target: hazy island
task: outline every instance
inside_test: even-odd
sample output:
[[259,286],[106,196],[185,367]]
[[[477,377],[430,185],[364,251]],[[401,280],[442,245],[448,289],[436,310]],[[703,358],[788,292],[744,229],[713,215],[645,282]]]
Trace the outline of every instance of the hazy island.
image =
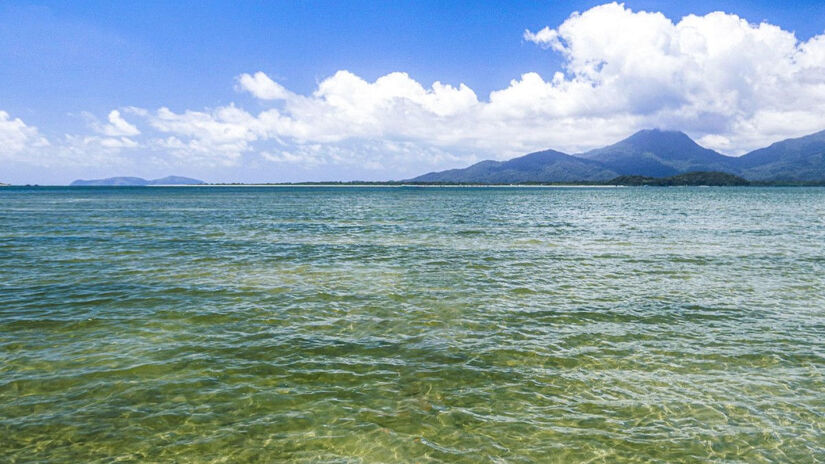
[[206,183],[201,180],[186,177],[176,176],[168,176],[158,179],[148,180],[138,177],[113,177],[101,179],[82,180],[82,179],[73,181],[69,186],[152,186],[175,185],[200,185]]

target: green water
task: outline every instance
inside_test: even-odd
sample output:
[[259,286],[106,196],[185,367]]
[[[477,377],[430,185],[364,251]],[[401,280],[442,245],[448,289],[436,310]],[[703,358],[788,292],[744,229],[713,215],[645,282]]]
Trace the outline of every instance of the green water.
[[825,188],[801,188],[5,188],[0,190],[0,462],[184,462],[387,462],[825,462]]

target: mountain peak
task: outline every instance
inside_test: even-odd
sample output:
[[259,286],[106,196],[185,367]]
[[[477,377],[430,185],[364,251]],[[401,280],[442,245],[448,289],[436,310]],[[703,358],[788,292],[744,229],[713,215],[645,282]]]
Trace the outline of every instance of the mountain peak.
[[638,131],[622,141],[634,143],[674,143],[699,145],[685,133],[681,131],[671,130],[664,130],[655,128],[653,129],[645,129]]
[[665,177],[696,170],[711,171],[727,171],[732,162],[732,158],[700,146],[683,132],[657,129],[644,129],[612,145],[577,155],[583,158],[598,161],[623,175],[633,174],[654,177]]

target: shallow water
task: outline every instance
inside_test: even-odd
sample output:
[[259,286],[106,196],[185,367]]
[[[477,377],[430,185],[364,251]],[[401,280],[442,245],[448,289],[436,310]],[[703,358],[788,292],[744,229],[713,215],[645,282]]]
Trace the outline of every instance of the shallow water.
[[0,461],[9,462],[554,462],[823,462],[825,451],[825,188],[216,188],[0,188]]

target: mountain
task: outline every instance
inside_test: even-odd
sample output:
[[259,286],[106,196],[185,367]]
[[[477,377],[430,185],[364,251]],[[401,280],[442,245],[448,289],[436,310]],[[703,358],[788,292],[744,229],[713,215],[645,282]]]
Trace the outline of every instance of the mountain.
[[195,179],[177,176],[168,176],[163,178],[151,180],[147,180],[139,177],[114,177],[102,179],[84,180],[76,180],[69,185],[73,186],[141,186],[164,185],[195,185],[204,184],[205,182]]
[[753,151],[737,159],[742,174],[747,178],[755,180],[792,181],[820,181],[825,180],[825,130],[807,136],[783,140],[764,148]]
[[606,167],[622,175],[637,175],[653,177],[665,177],[693,171],[712,171],[737,172],[736,159],[700,146],[682,131],[641,130],[616,144],[575,155],[577,157],[600,162]]
[[[474,183],[588,182],[603,181],[620,176],[636,176],[642,178],[666,178],[688,173],[724,173],[742,177],[747,180],[771,183],[825,183],[825,131],[798,138],[784,140],[740,157],[730,157],[700,146],[683,132],[653,129],[640,131],[623,140],[609,146],[574,155],[569,155],[551,150],[533,153],[506,161],[483,161],[467,168],[430,173],[408,180],[414,182]],[[714,180],[721,182],[739,182],[729,179],[720,179]]]
[[428,173],[410,180],[411,182],[452,183],[516,183],[567,182],[597,180],[606,180],[615,177],[617,173],[604,167],[601,163],[579,158],[552,150],[546,150],[529,154],[503,162],[493,161],[483,161],[464,169],[454,169],[445,171]]

